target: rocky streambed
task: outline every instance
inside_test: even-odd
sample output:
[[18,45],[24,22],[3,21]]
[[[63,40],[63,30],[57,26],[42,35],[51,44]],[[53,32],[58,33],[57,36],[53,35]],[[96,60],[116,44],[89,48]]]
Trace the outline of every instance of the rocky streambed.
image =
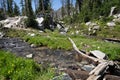
[[[1,38],[0,41],[0,49],[6,50],[11,52],[16,55],[19,56],[26,58],[31,58],[37,62],[37,63],[45,65],[45,64],[49,64],[53,67],[57,69],[56,72],[58,73],[62,71],[68,74],[71,78],[73,80],[86,80],[88,78],[90,70],[91,71],[94,67],[95,69],[95,65],[91,64],[93,63],[89,61],[90,60],[80,58],[80,56],[78,55],[76,55],[76,51],[73,50],[69,51],[62,50],[58,49],[50,49],[46,47],[34,47],[30,45],[26,42],[25,42],[19,38]],[[106,77],[105,80],[120,80],[120,77],[117,76],[120,76],[120,75],[114,76],[110,74],[105,76]],[[70,78],[68,79],[66,80],[70,80]]]

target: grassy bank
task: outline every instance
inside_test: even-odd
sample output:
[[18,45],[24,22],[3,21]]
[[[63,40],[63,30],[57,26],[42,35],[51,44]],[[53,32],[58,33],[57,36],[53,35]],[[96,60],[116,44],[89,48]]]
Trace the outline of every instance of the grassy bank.
[[[102,51],[108,55],[110,59],[114,60],[119,59],[120,59],[120,45],[116,43],[112,43],[103,41],[99,39],[93,38],[88,38],[83,36],[77,35],[72,35],[68,34],[66,35],[68,36],[59,34],[57,30],[53,32],[48,31],[45,33],[40,33],[40,32],[36,30],[32,31],[30,31],[16,30],[18,31],[14,30],[10,29],[12,30],[8,30],[6,34],[6,36],[13,37],[20,37],[26,41],[27,42],[31,44],[35,44],[37,46],[44,46],[54,49],[60,49],[71,50],[72,48],[72,46],[70,42],[67,37],[71,37],[75,42],[78,48],[85,51],[89,51],[88,52],[92,50],[98,50]],[[36,35],[34,36],[30,36],[29,33],[33,33]]]
[[48,80],[53,78],[54,74],[54,70],[48,66],[41,65],[36,63],[32,60],[31,59],[27,59],[19,57],[17,57],[8,52],[7,52],[0,50],[0,80]]

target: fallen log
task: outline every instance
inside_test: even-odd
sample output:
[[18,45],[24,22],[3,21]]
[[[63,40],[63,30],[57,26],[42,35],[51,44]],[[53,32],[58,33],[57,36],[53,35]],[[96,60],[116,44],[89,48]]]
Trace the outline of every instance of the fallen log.
[[68,38],[72,44],[74,49],[75,50],[83,57],[87,58],[95,62],[99,62],[96,64],[98,64],[89,74],[89,78],[88,76],[87,80],[99,80],[102,76],[103,78],[103,76],[109,68],[110,66],[114,66],[116,64],[112,61],[105,60],[103,59],[99,59],[88,55],[83,53],[84,52],[79,51],[79,50],[72,39],[70,38]]
[[108,38],[107,38],[103,40],[106,40],[104,41],[115,42],[120,43],[120,39]]
[[75,51],[76,51],[81,55],[84,57],[89,59],[95,62],[96,62],[100,63],[105,61],[105,60],[92,57],[83,53],[84,52],[79,51],[79,50],[72,39],[70,38],[68,38],[72,44]]
[[102,79],[105,80],[120,80],[120,77],[119,76],[111,75],[104,75],[106,76]]

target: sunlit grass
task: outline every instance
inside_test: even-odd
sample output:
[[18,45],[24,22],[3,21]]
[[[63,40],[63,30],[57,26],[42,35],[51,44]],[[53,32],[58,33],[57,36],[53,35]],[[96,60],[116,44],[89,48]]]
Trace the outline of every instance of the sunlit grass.
[[[60,34],[59,33],[57,30],[53,32],[49,31],[45,32],[47,33],[42,32],[44,33],[40,33],[40,32],[35,30],[35,31],[28,32],[28,31],[19,30],[15,31],[9,30],[7,34],[9,35],[7,36],[14,37],[18,36],[20,37],[24,40],[30,44],[34,44],[39,47],[44,46],[48,47],[52,49],[60,49],[69,50],[73,49],[72,46],[72,45],[68,39],[68,37],[71,37],[74,41],[79,49],[82,50],[89,52],[89,51],[94,50],[98,50],[102,51],[108,55],[110,59],[114,60],[116,59],[120,59],[120,44],[107,42],[104,41],[96,38],[89,38],[79,35],[74,35],[68,34],[64,35]],[[31,36],[27,34],[29,33],[34,33],[35,35],[36,36]]]
[[0,80],[39,80],[37,79],[41,80],[41,79],[43,80],[45,78],[47,80],[47,79],[51,79],[53,78],[55,74],[54,75],[54,70],[52,67],[51,69],[49,65],[43,66],[45,65],[38,64],[32,60],[31,59],[27,59],[19,57],[17,57],[13,55],[11,55],[13,54],[8,52],[2,51],[0,49]]

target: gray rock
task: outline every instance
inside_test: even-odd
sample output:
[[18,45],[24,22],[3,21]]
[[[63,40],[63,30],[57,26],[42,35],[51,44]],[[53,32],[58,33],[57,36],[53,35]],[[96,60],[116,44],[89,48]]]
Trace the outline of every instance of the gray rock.
[[112,27],[116,26],[115,22],[111,21],[113,22],[108,22],[107,25],[108,27]]
[[25,56],[28,58],[32,58],[33,56],[33,54],[29,54]]
[[88,26],[92,23],[90,22],[86,22],[85,25]]
[[2,38],[5,34],[2,32],[0,32],[0,38]]
[[72,80],[72,78],[67,74],[65,73],[59,76],[54,77],[52,80]]
[[114,22],[116,22],[120,23],[120,18],[116,18],[118,19],[113,19]]
[[89,65],[85,65],[81,67],[82,69],[89,72],[93,70],[95,67],[95,66],[91,64]]
[[34,37],[35,35],[35,33],[28,33],[29,36]]
[[33,48],[38,47],[34,44],[29,45]]
[[106,54],[98,50],[93,50],[95,51],[90,51],[90,54],[94,55],[96,58],[103,59],[107,59],[106,56],[107,58]]
[[66,35],[66,32],[59,32],[61,33],[59,34]]
[[114,11],[116,7],[111,7],[110,15],[108,16],[112,16]]
[[1,23],[5,26],[3,27],[12,28],[25,28],[24,19],[28,18],[24,16],[18,16],[16,17],[12,17],[8,18],[5,20],[0,21],[0,23]]
[[93,30],[99,30],[100,28],[101,27],[97,25],[93,27]]

